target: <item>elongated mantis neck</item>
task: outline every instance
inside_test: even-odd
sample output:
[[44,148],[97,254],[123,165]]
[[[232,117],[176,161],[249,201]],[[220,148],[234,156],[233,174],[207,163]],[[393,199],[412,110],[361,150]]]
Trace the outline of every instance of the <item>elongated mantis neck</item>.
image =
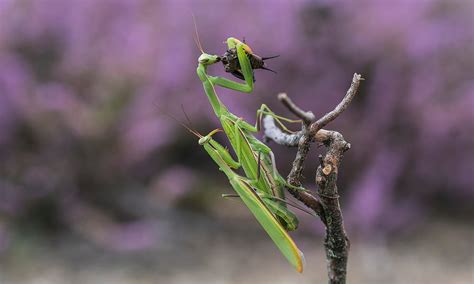
[[211,83],[211,78],[207,73],[207,65],[201,64],[199,64],[197,69],[197,73],[204,86],[205,92],[214,111],[217,117],[220,118],[222,112],[227,110],[227,109],[222,103],[218,97],[216,93],[212,81]]

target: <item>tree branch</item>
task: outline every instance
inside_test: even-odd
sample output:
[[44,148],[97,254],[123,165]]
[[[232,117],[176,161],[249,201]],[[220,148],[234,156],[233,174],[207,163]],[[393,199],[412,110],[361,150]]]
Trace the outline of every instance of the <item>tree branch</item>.
[[291,147],[297,147],[300,139],[303,134],[303,130],[293,134],[288,134],[284,132],[276,126],[274,118],[271,116],[265,116],[263,119],[264,130],[265,140],[271,140],[275,142],[280,145]]
[[312,124],[310,128],[312,133],[315,134],[320,129],[326,126],[330,122],[339,116],[348,106],[356,94],[361,81],[364,80],[360,74],[355,73],[352,80],[351,85],[342,101],[337,105],[335,109],[325,115]]
[[326,237],[324,242],[328,264],[329,283],[345,283],[349,242],[344,229],[342,212],[340,207],[338,191],[336,183],[339,165],[345,151],[350,150],[350,145],[339,132],[321,129],[339,116],[348,106],[356,94],[361,80],[365,80],[358,74],[354,74],[351,85],[342,101],[330,112],[314,122],[315,118],[312,112],[304,111],[293,103],[285,93],[278,94],[278,98],[290,111],[303,120],[302,130],[293,134],[285,133],[275,125],[274,117],[266,116],[263,121],[265,137],[281,145],[298,148],[291,170],[286,181],[293,186],[301,186],[301,181],[304,163],[310,149],[312,142],[322,142],[327,148],[326,154],[319,156],[320,164],[317,169],[315,181],[318,186],[317,194],[319,198],[306,191],[300,191],[286,187],[292,195],[314,211],[319,216],[326,227]]
[[315,181],[319,188],[317,192],[324,209],[324,214],[326,222],[326,235],[324,244],[326,252],[326,256],[328,263],[328,267],[329,283],[345,283],[349,245],[349,241],[344,228],[342,212],[340,207],[339,200],[338,189],[336,184],[339,165],[344,152],[350,149],[350,144],[346,142],[340,133],[333,131],[328,131],[329,144],[328,149],[324,156],[320,156],[320,164],[317,169]]
[[278,94],[278,99],[293,113],[298,117],[302,119],[304,123],[308,125],[312,123],[315,119],[315,118],[314,114],[310,111],[306,112],[307,111],[304,111],[294,104],[292,100],[288,97],[286,93],[282,93]]

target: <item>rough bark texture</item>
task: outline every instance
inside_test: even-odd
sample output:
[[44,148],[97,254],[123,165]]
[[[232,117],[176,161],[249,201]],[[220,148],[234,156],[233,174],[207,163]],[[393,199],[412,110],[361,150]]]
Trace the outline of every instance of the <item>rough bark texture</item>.
[[348,252],[349,248],[349,241],[346,235],[344,228],[342,212],[340,207],[338,191],[336,183],[337,179],[339,165],[344,152],[350,148],[350,144],[346,142],[341,134],[337,132],[329,132],[328,149],[324,156],[320,156],[320,164],[316,172],[316,183],[318,186],[318,194],[324,210],[326,230],[325,247],[328,264],[329,283],[345,283]]
[[325,247],[328,266],[329,283],[345,283],[349,245],[349,241],[344,230],[343,217],[339,202],[338,188],[336,184],[339,166],[344,153],[350,149],[350,145],[339,132],[321,129],[341,114],[348,106],[356,94],[362,77],[358,74],[354,74],[351,85],[342,101],[333,110],[317,120],[312,112],[304,111],[294,104],[288,96],[283,93],[278,95],[278,99],[293,113],[301,119],[303,123],[301,131],[291,134],[285,133],[275,125],[274,117],[266,116],[263,121],[266,138],[279,144],[291,147],[298,147],[292,168],[287,178],[288,183],[295,186],[301,186],[301,181],[304,164],[312,143],[317,142],[324,144],[327,149],[325,154],[319,156],[320,164],[316,171],[315,181],[318,187],[316,196],[306,191],[301,191],[290,188],[286,188],[294,197],[310,208],[319,216],[326,227]]

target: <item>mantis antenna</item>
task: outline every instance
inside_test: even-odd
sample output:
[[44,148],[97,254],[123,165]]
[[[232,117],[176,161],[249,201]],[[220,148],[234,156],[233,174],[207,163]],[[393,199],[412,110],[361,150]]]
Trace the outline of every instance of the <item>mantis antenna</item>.
[[184,113],[188,122],[191,125],[189,126],[187,125],[172,115],[162,109],[159,105],[155,104],[160,110],[160,112],[176,122],[186,129],[188,131],[194,135],[199,138],[201,138],[204,136],[190,127],[192,127],[192,126],[190,121],[187,115],[184,111],[184,109],[183,105],[181,105]]
[[199,35],[195,18],[194,14],[191,10],[192,19],[193,17],[194,31],[193,38],[195,42],[195,43],[201,52],[202,53],[204,53],[201,42],[200,41]]
[[181,109],[186,119],[186,120],[191,127],[193,127],[192,123],[188,116],[186,112],[183,104],[181,104]]

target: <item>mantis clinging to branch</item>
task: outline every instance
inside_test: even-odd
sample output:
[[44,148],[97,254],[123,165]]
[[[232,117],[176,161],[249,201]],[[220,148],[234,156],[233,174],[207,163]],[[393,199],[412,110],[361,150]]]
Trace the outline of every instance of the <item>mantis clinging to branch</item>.
[[302,273],[304,259],[303,255],[286,231],[276,219],[274,213],[268,208],[266,200],[271,200],[275,198],[258,193],[256,189],[253,185],[253,181],[241,176],[233,171],[239,166],[232,158],[227,150],[211,137],[221,130],[217,129],[204,136],[184,125],[188,130],[199,138],[199,142],[214,161],[218,165],[220,170],[227,176],[231,185],[244,203],[253,214],[277,246],[282,253],[295,268]]
[[[300,273],[303,269],[303,255],[296,246],[294,242],[286,231],[296,230],[298,223],[298,218],[286,206],[284,190],[285,186],[291,187],[276,169],[274,155],[269,147],[254,137],[253,133],[258,131],[259,122],[263,115],[270,115],[284,127],[280,120],[291,122],[300,122],[277,116],[264,104],[257,112],[257,121],[255,125],[251,125],[229,111],[225,105],[218,98],[214,86],[218,86],[249,94],[253,89],[254,79],[252,65],[248,56],[254,54],[248,45],[235,38],[229,37],[227,41],[228,49],[236,53],[238,62],[223,62],[226,64],[233,63],[233,74],[243,79],[245,83],[235,82],[222,77],[208,76],[207,71],[208,66],[220,62],[223,57],[208,54],[204,52],[198,38],[197,43],[202,53],[198,59],[197,73],[203,84],[205,92],[216,115],[220,121],[224,132],[228,138],[237,158],[236,162],[225,149],[210,137],[217,132],[214,131],[200,139],[200,143],[229,179],[232,186],[242,200],[250,210],[287,259]],[[242,167],[246,177],[239,176],[233,170]]]

